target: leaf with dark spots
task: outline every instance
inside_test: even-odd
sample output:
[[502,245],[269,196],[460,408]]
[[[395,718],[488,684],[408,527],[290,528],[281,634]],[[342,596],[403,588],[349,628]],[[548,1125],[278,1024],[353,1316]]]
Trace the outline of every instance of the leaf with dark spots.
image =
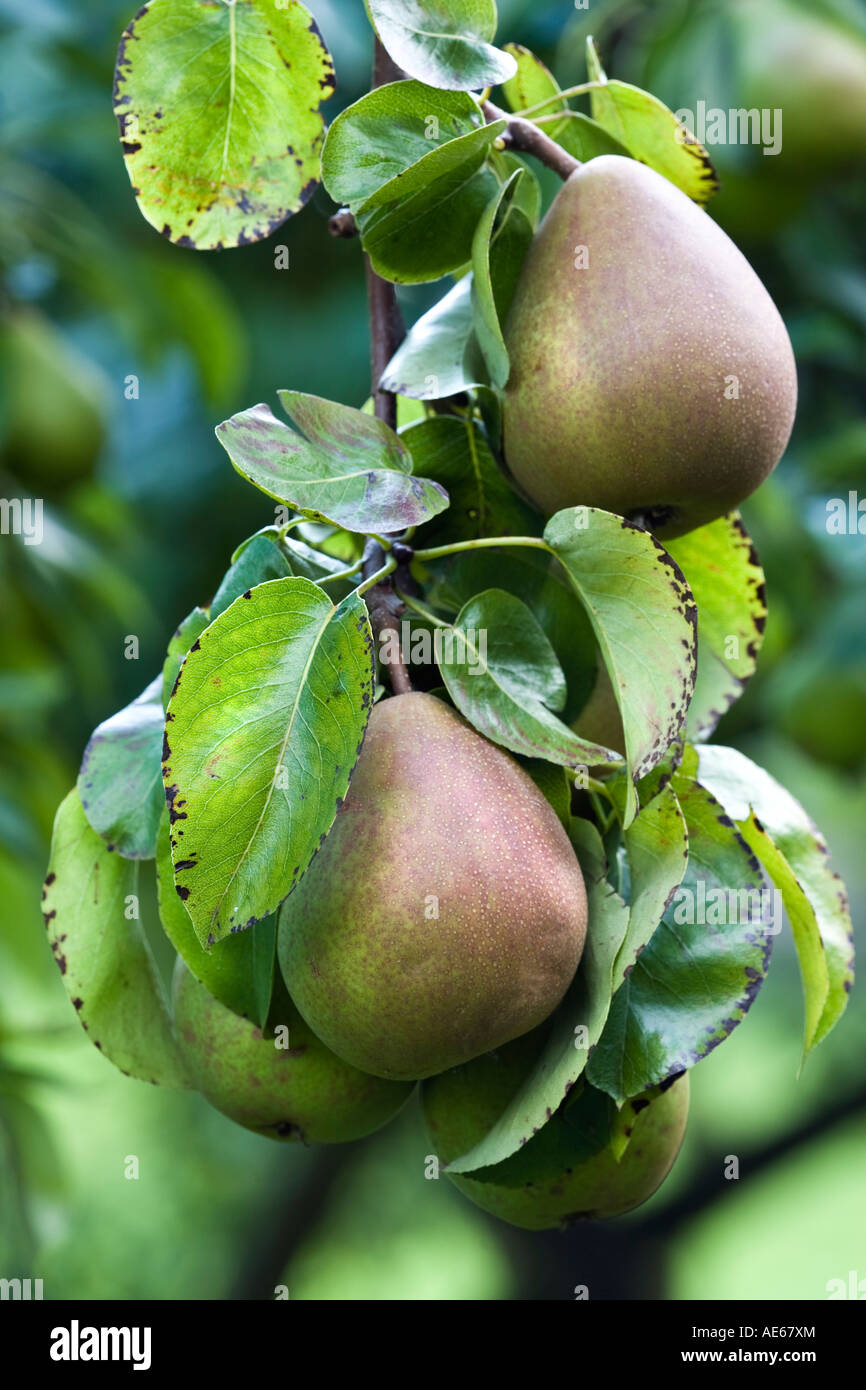
[[162,985],[137,915],[139,869],[135,862],[110,853],[88,823],[76,791],[72,791],[58,810],[52,837],[50,871],[46,881],[46,923],[50,943],[62,973],[66,989],[84,1029],[99,1033],[98,1045],[108,1058],[125,1073],[173,1087],[189,1084],[175,1042]]
[[[338,797],[344,797],[369,710],[361,699],[372,680],[370,633],[358,633],[357,620],[365,611],[363,600],[354,594],[335,607],[320,587],[305,578],[293,577],[262,583],[225,610],[202,635],[200,649],[189,656],[172,702],[173,752],[164,769],[170,823],[185,819],[184,847],[171,846],[177,873],[180,865],[189,894],[184,902],[200,942],[217,941],[272,914],[295,882],[290,866],[306,867],[318,842],[333,822]],[[324,702],[341,656],[345,667],[340,693],[328,706]],[[255,720],[249,719],[247,695],[252,685],[257,691]],[[214,781],[207,771],[218,754],[221,775]],[[219,669],[221,686],[213,687],[213,672]]]
[[772,943],[772,923],[766,919],[766,885],[762,873],[754,873],[743,837],[718,824],[719,804],[707,790],[680,772],[672,780],[688,833],[689,859],[683,878],[659,925],[614,996],[606,1026],[587,1068],[587,1078],[619,1103],[691,1067],[724,1040],[745,1015],[766,975]]
[[821,833],[794,797],[764,770],[734,749],[706,745],[698,750],[700,779],[720,801],[781,895],[792,930],[800,967],[805,1000],[804,1056],[829,1033],[844,1011],[853,976],[854,953],[851,914],[843,883],[829,867],[827,848]]
[[669,543],[671,552],[684,571],[697,603],[697,669],[695,690],[685,727],[694,741],[702,741],[711,735],[721,717],[740,696],[754,672],[766,622],[765,579],[755,549],[738,514],[731,514]]
[[[203,4],[198,0],[174,0],[146,6],[120,40],[115,76],[114,101],[128,171],[144,217],[177,244],[201,250],[216,250],[264,238],[307,202],[317,183],[324,123],[319,107],[334,89],[332,62],[314,22],[298,0],[283,0],[275,9],[270,0],[233,0],[233,4]],[[290,57],[293,65],[291,82],[283,77]],[[293,153],[286,152],[286,132],[292,135]],[[176,74],[167,92],[165,72]]]

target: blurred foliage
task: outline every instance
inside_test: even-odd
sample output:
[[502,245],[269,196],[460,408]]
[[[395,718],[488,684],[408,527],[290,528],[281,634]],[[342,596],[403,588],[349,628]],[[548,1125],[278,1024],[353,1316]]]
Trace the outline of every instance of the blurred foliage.
[[[425,1139],[415,1107],[374,1141],[349,1147],[321,1203],[307,1201],[321,1153],[278,1149],[225,1121],[196,1095],[165,1093],[126,1080],[93,1051],[73,1018],[43,938],[38,899],[53,811],[72,782],[89,730],[147,683],[180,617],[214,592],[235,544],[270,519],[265,503],[229,469],[212,429],[226,415],[289,387],[360,405],[368,392],[365,296],[357,245],[328,237],[325,193],[263,244],[208,257],[169,246],[138,215],[118,147],[109,94],[116,41],[133,8],[127,0],[0,0],[0,495],[44,498],[44,542],[0,536],[0,979],[0,1274],[43,1277],[46,1297],[267,1297],[283,1281],[293,1298],[490,1299],[539,1296],[541,1262],[527,1257],[528,1247],[424,1174]],[[866,819],[866,535],[829,533],[826,502],[863,487],[866,428],[861,402],[866,312],[866,274],[857,253],[866,206],[866,185],[837,138],[833,153],[797,166],[796,145],[769,159],[750,149],[713,147],[724,186],[710,212],[734,233],[777,301],[791,333],[800,369],[801,408],[785,464],[743,511],[767,572],[770,619],[758,675],[717,733],[780,776],[820,823],[851,894],[861,947],[866,885],[861,829]],[[815,1137],[750,1180],[748,1172],[667,1242],[657,1297],[819,1297],[862,1258],[864,1231],[855,1224],[863,1119],[821,1130],[827,1100],[860,1088],[866,1011],[857,992],[845,1020],[796,1079],[801,1005],[793,948],[787,933],[777,941],[777,964],[747,1024],[696,1071],[687,1143],[668,1185],[623,1227],[637,1252],[644,1222],[678,1205],[708,1170],[721,1172],[727,1154],[756,1154],[797,1126],[814,1124]],[[673,107],[741,105],[738,86],[752,0],[598,0],[586,11],[545,0],[501,0],[499,38],[524,42],[547,61],[563,86],[584,80],[583,38],[595,33],[609,74],[650,86]],[[329,119],[366,89],[369,37],[361,7],[338,0],[310,0],[337,67],[339,91],[326,110]],[[760,23],[790,24],[790,6],[859,40],[865,21],[856,0],[775,0]],[[551,1297],[571,1297],[571,1264],[600,1242],[579,1232],[532,1239],[564,1276]],[[280,1212],[307,1214],[253,1290],[250,1261]],[[410,322],[439,291],[428,286],[400,292]],[[289,270],[275,269],[275,247],[289,249]],[[548,198],[556,182],[540,171]]]

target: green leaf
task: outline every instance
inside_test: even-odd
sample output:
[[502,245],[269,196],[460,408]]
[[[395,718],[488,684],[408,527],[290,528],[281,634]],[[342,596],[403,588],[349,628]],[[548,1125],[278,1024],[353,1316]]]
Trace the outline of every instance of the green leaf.
[[[379,190],[399,178],[435,148],[484,127],[485,121],[477,100],[466,94],[437,92],[417,81],[399,81],[376,88],[342,111],[329,128],[322,155],[322,178],[331,197],[356,211]],[[396,183],[390,196],[396,196]]]
[[629,926],[616,960],[614,972],[614,989],[618,989],[633,967],[639,955],[652,937],[684,876],[688,862],[688,835],[683,814],[671,785],[667,782],[642,809],[623,836],[629,872]]
[[669,552],[681,567],[696,601],[698,614],[697,643],[697,669],[695,689],[685,728],[693,742],[709,738],[724,713],[736,702],[754,672],[766,621],[765,582],[757,554],[738,513],[733,513],[669,543]]
[[541,759],[518,756],[518,761],[534,782],[556,813],[564,829],[569,832],[571,824],[571,780],[566,769]]
[[465,265],[470,260],[473,236],[479,219],[498,186],[495,174],[485,165],[492,145],[505,128],[505,121],[497,121],[434,149],[402,174],[380,188],[355,212],[362,243],[378,273],[392,281],[410,283],[434,280]]
[[324,123],[318,107],[334,90],[333,63],[310,14],[297,0],[234,0],[230,3],[204,3],[200,0],[151,0],[130,22],[121,38],[116,65],[114,106],[129,177],[145,219],[172,241],[201,251],[237,246],[266,237],[309,200],[317,184]]
[[405,444],[384,422],[345,405],[297,392],[279,391],[280,400],[295,430],[277,420],[266,405],[260,404],[222,423],[215,431],[237,471],[257,488],[314,520],[327,522],[358,532],[398,531],[422,523],[447,508],[449,498],[437,484],[411,475],[411,459]]
[[433,480],[445,489],[452,502],[441,520],[428,523],[423,534],[423,546],[432,546],[446,540],[450,542],[486,536],[520,534],[535,526],[534,512],[516,494],[504,476],[491,452],[480,424],[470,418],[440,415],[411,426],[401,436],[411,453],[414,472]]
[[163,708],[167,707],[179,672],[185,658],[190,649],[210,622],[210,618],[206,610],[196,606],[187,616],[176,630],[169,643],[162,674],[162,702]]
[[566,99],[552,100],[560,91],[559,84],[543,63],[530,50],[519,44],[509,43],[504,48],[516,59],[517,69],[516,76],[503,87],[509,110],[519,112],[545,103],[543,110],[527,118],[533,120],[563,112],[561,120],[542,120],[540,127],[553,140],[582,162],[603,154],[628,155],[628,150],[595,121],[584,115],[570,110]]
[[744,1017],[767,973],[772,937],[765,919],[766,899],[761,868],[710,792],[683,775],[673,780],[688,832],[689,860],[684,878],[656,931],[613,998],[605,1030],[589,1062],[586,1078],[620,1102],[692,1066],[724,1040]]
[[76,790],[71,792],[60,806],[54,824],[48,872],[43,893],[43,910],[50,944],[68,994],[92,1042],[125,1074],[175,1088],[189,1085],[174,1037],[164,992],[138,918],[138,864],[111,852],[89,825]]
[[434,400],[456,395],[486,381],[486,373],[473,328],[472,274],[463,277],[429,310],[418,319],[389,363],[380,381],[382,389],[418,400]]
[[630,824],[639,807],[634,783],[652,769],[682,730],[694,685],[696,607],[680,568],[651,534],[612,514],[591,508],[579,507],[558,512],[546,526],[545,538],[562,564],[589,617],[615,693],[623,724],[631,780],[625,810],[625,825]]
[[584,703],[595,678],[596,662],[596,644],[587,614],[559,564],[543,551],[515,548],[508,549],[506,561],[501,551],[486,549],[459,553],[436,566],[441,572],[428,591],[428,600],[435,606],[455,614],[478,593],[490,588],[500,588],[520,599],[529,607],[551,643],[566,677],[569,697],[562,716],[570,724]]
[[171,815],[175,878],[200,942],[208,945],[271,914],[296,884],[332,823],[346,791],[359,752],[373,697],[372,640],[364,600],[353,593],[336,608],[320,588],[305,578],[295,577],[263,583],[235,601],[204,633],[185,661],[167,712],[164,776]]
[[368,14],[383,45],[397,66],[432,87],[456,90],[480,89],[507,81],[514,73],[515,65],[511,56],[492,45],[497,23],[496,0],[365,0]]
[[157,883],[160,919],[167,936],[190,970],[215,998],[236,1013],[263,1026],[266,1020],[273,986],[276,932],[276,915],[271,916],[244,931],[236,933],[205,950],[199,942],[192,921],[176,888],[171,850],[171,824],[167,808],[160,824],[157,852]]
[[78,793],[88,822],[110,847],[128,859],[149,859],[155,856],[157,830],[164,803],[160,772],[163,716],[162,677],[156,677],[132,703],[100,724],[92,735],[85,750],[77,783]]
[[822,835],[795,798],[766,772],[735,749],[709,745],[698,749],[699,778],[721,802],[779,890],[791,924],[800,965],[805,1001],[804,1056],[826,1036],[844,1011],[853,981],[853,934],[848,901],[842,881],[828,866],[828,850]]
[[532,169],[521,157],[505,149],[497,154],[497,167],[501,167],[507,180],[515,171],[521,171],[521,177],[517,184],[513,200],[513,208],[522,212],[534,232],[539,220],[542,198],[540,184]]
[[472,599],[459,613],[453,626],[438,631],[446,635],[438,662],[442,678],[456,707],[484,736],[516,753],[566,766],[590,765],[620,760],[608,750],[581,739],[551,711],[562,710],[567,693],[564,675],[549,641],[530,609],[516,597],[500,589],[490,589]]
[[549,1120],[582,1075],[589,1055],[602,1033],[611,999],[613,964],[628,924],[628,908],[605,878],[606,860],[597,829],[588,821],[574,821],[573,836],[586,883],[591,927],[576,978],[549,1024],[549,1033],[537,1064],[489,1132],[473,1149],[446,1166],[449,1173],[463,1173],[501,1162],[522,1147]]
[[651,94],[628,83],[607,79],[599,64],[593,42],[590,37],[587,41],[587,59],[590,78],[603,84],[590,92],[593,118],[623,145],[632,156],[663,175],[696,202],[704,205],[718,188],[718,181],[707,151],[666,106]]
[[[292,574],[307,578],[315,582],[343,571],[346,567],[346,562],[310,545],[291,534],[283,534],[281,527],[272,525],[263,528],[245,541],[237,548],[231,558],[232,567],[237,565],[246,550],[256,544],[260,538],[266,538],[280,550],[287,566],[286,571],[281,575],[272,572],[268,577],[287,577]],[[277,566],[269,552],[261,550],[260,554],[264,567],[275,570]],[[343,597],[340,583],[328,589],[332,598],[336,592]],[[355,583],[351,579],[343,581],[346,593],[355,587]],[[264,582],[264,576],[255,582]]]
[[520,209],[514,206],[514,197],[524,171],[517,168],[487,206],[477,226],[472,243],[473,280],[472,293],[475,331],[493,386],[503,389],[508,379],[510,364],[501,326],[508,311],[521,267],[533,235],[532,226]]
[[275,535],[264,532],[253,536],[224,575],[210,606],[210,620],[214,620],[245,592],[261,583],[290,576],[295,571],[280,546]]

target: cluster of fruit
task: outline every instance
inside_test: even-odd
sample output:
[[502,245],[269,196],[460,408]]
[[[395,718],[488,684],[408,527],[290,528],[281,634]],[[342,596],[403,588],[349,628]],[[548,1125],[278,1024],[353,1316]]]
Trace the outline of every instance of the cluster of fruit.
[[[415,691],[376,704],[348,794],[315,860],[282,908],[277,946],[283,978],[264,1031],[222,1006],[180,962],[174,993],[178,1038],[195,1083],[219,1110],[263,1135],[306,1142],[351,1140],[376,1130],[397,1113],[419,1080],[432,1140],[444,1165],[480,1142],[530,1074],[544,1045],[548,1022],[576,974],[587,931],[587,901],[578,860],[557,815],[525,771],[435,696]],[[797,378],[787,332],[769,296],[740,252],[709,217],[666,179],[633,159],[607,155],[580,167],[565,183],[531,245],[506,326],[512,368],[504,408],[504,449],[514,480],[546,514],[584,503],[621,515],[663,537],[677,537],[730,511],[775,467],[791,433]],[[611,1132],[608,1097],[579,1082],[544,1129],[495,1169],[453,1179],[472,1200],[503,1219],[534,1229],[623,1213],[648,1198],[669,1171],[682,1140],[688,1108],[687,1073],[656,1088],[624,1123],[629,1145],[619,1153]]]

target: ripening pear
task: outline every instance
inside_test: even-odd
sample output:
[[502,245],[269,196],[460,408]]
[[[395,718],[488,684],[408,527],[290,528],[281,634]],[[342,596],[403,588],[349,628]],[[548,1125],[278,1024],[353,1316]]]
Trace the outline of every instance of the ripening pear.
[[[646,1201],[658,1188],[675,1162],[686,1126],[689,1098],[688,1073],[684,1073],[655,1098],[626,1110],[625,1126],[632,1129],[625,1153],[618,1162],[609,1139],[614,1103],[605,1094],[579,1082],[560,1110],[517,1153],[485,1172],[492,1181],[446,1172],[457,1188],[484,1210],[516,1226],[536,1230],[567,1226],[580,1219],[607,1219],[621,1215]],[[425,1082],[422,1092],[423,1106],[433,1145],[443,1165],[468,1152],[487,1134],[534,1066],[539,1053],[537,1033]]]
[[604,155],[581,166],[564,183],[533,240],[521,271],[505,329],[511,364],[504,409],[505,458],[516,482],[546,514],[579,504],[598,507],[640,522],[663,539],[681,535],[734,509],[774,469],[788,442],[796,405],[796,368],[786,329],[767,292],[739,250],[707,214],[664,177],[634,159]]
[[866,29],[851,16],[849,23],[845,17],[782,0],[738,0],[731,12],[738,42],[738,104],[744,108],[781,112],[781,152],[761,162],[776,165],[789,177],[820,175],[866,158]]
[[0,404],[2,408],[0,463],[24,483],[44,484],[53,489],[91,474],[105,439],[110,387],[101,370],[60,334],[50,320],[34,309],[16,310],[0,322]]
[[289,992],[313,1031],[341,1057],[376,1076],[418,1079],[449,1068],[531,1030],[554,1010],[572,980],[581,955],[586,927],[586,896],[578,861],[558,818],[534,783],[509,755],[480,736],[451,708],[426,692],[392,696],[373,707],[363,748],[343,805],[315,860],[281,909],[278,956]]
[[[262,1030],[215,999],[178,957],[173,985],[174,1019],[179,1044],[195,1086],[217,1110],[239,1124],[269,1138],[307,1143],[348,1141],[366,1136],[384,1125],[398,1112],[411,1092],[411,1084],[391,1082],[365,1074],[336,1057],[309,1029],[283,991],[274,1018],[274,1037],[264,1036]],[[281,1023],[288,1033],[278,1032]]]

